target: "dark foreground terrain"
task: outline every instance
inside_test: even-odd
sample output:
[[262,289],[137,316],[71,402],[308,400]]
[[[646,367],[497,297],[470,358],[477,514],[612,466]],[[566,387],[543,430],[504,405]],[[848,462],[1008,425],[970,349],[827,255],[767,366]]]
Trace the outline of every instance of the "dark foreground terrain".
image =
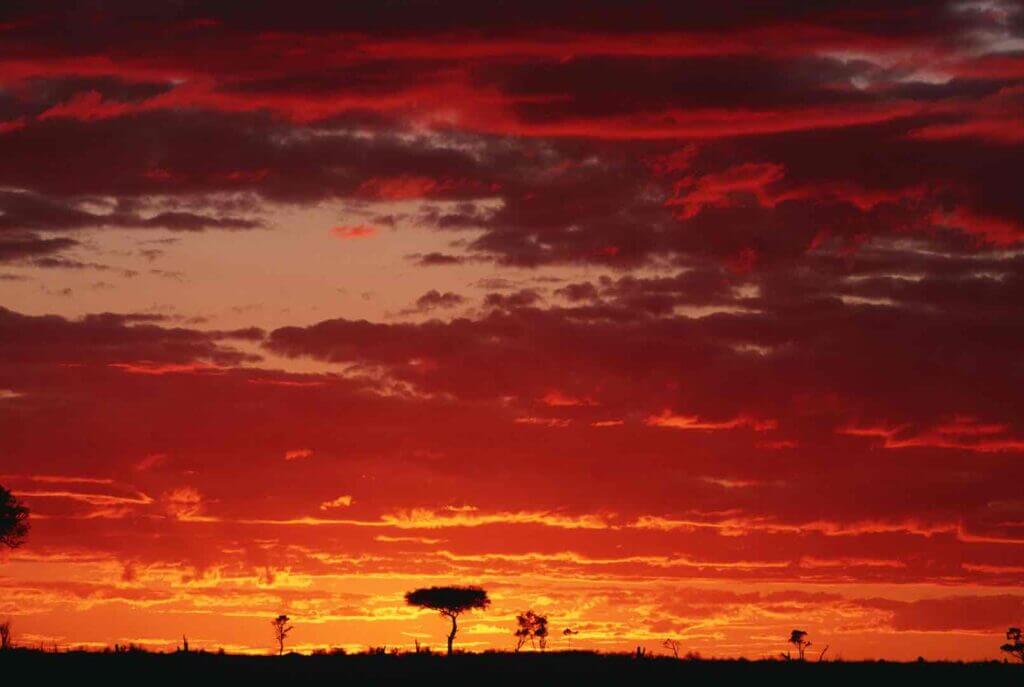
[[193,681],[281,685],[396,684],[519,684],[523,686],[609,684],[639,685],[654,684],[728,684],[767,685],[815,684],[819,685],[872,683],[937,684],[942,681],[978,685],[1020,684],[1024,679],[1024,666],[997,662],[975,663],[940,663],[844,662],[808,663],[772,661],[712,660],[685,661],[662,657],[638,659],[630,655],[597,654],[582,652],[535,654],[486,653],[457,655],[451,658],[438,655],[348,655],[261,657],[200,653],[180,654],[70,652],[59,654],[20,650],[0,653],[0,685],[13,675],[20,676],[16,684],[117,682],[173,682],[186,685]]

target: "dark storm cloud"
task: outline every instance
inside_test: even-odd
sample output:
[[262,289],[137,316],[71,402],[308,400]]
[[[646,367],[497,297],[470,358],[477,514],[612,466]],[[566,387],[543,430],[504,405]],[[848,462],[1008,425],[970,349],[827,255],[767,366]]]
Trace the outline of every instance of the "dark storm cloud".
[[57,316],[31,316],[0,308],[0,350],[5,366],[46,363],[63,365],[107,363],[185,364],[204,360],[224,364],[236,364],[253,357],[239,352],[221,342],[232,339],[257,341],[262,338],[261,330],[209,331],[162,327],[158,316],[139,314],[92,314],[76,321]]
[[65,230],[102,227],[114,227],[162,228],[177,231],[195,231],[214,228],[225,229],[250,229],[260,226],[260,222],[246,218],[207,216],[191,212],[175,211],[158,211],[146,216],[138,211],[144,209],[132,203],[117,204],[107,212],[98,212],[82,209],[78,203],[56,200],[29,193],[19,192],[0,192],[0,232],[17,232],[47,230]]
[[[945,230],[984,244],[1010,245],[1020,239],[1022,210],[1011,173],[1021,145],[1012,116],[1024,72],[1015,53],[985,53],[984,35],[1015,35],[1014,13],[923,3],[906,6],[774,3],[762,8],[685,10],[656,2],[624,9],[611,3],[579,13],[540,5],[464,7],[449,15],[432,3],[403,5],[384,21],[378,11],[311,6],[304,12],[267,9],[242,13],[229,3],[132,8],[113,4],[89,9],[9,7],[3,41],[10,56],[1,139],[0,183],[53,196],[173,196],[199,207],[214,193],[244,193],[275,202],[489,199],[488,207],[424,208],[419,220],[438,229],[482,231],[469,246],[483,258],[518,267],[580,261],[628,269],[657,260],[695,257],[747,271],[778,261],[799,261],[815,238],[826,235],[843,250],[880,234]],[[197,209],[184,207],[151,223],[172,228],[251,226],[252,218],[203,219]],[[670,156],[688,141],[692,149],[686,162],[659,168],[649,160]],[[64,152],[59,168],[36,164],[56,146]],[[954,77],[946,80],[920,76],[934,65]],[[58,25],[71,31],[59,43],[47,39]],[[62,220],[78,222],[69,206]],[[456,26],[464,40],[450,41]]]
[[227,0],[219,2],[189,2],[159,3],[143,8],[126,1],[70,6],[60,2],[9,2],[0,18],[19,25],[21,35],[39,41],[51,36],[45,31],[59,25],[71,31],[60,44],[82,49],[102,45],[113,37],[127,37],[156,28],[165,28],[165,40],[174,40],[179,34],[203,29],[228,32],[299,31],[306,33],[351,31],[386,36],[403,36],[454,31],[514,33],[562,26],[575,31],[618,32],[655,31],[669,27],[702,31],[784,25],[796,22],[821,23],[841,21],[844,29],[906,39],[925,36],[942,36],[962,26],[966,20],[981,24],[992,20],[983,12],[957,13],[931,2],[905,2],[896,13],[888,2],[861,2],[854,8],[843,2],[806,3],[784,0],[750,6],[677,4],[643,0],[626,6],[616,2],[565,2],[554,5],[536,0],[525,2],[498,2],[486,4],[424,0],[385,4],[381,7],[339,6],[304,0],[287,7],[241,7]]
[[457,307],[466,302],[466,298],[459,294],[449,291],[443,293],[433,288],[419,297],[411,308],[401,311],[400,314],[404,315],[428,313],[435,310],[445,310]]
[[44,238],[34,234],[18,233],[12,233],[0,236],[0,262],[16,261],[28,258],[36,258],[56,253],[73,247],[78,244],[75,240],[68,238]]

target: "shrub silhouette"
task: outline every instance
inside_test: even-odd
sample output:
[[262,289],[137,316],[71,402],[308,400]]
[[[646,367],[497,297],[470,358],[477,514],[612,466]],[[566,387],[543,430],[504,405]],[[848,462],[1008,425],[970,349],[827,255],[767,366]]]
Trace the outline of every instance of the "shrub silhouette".
[[10,491],[0,485],[0,545],[10,548],[17,548],[23,544],[29,529],[28,519],[30,510],[17,500]]
[[804,660],[806,649],[810,647],[812,644],[807,638],[807,632],[799,629],[793,629],[788,641],[797,648],[799,660]]
[[279,656],[283,655],[284,645],[287,636],[294,628],[290,624],[290,619],[286,614],[282,614],[271,621],[274,631],[275,638],[279,647]]
[[516,640],[515,650],[517,653],[528,640],[535,649],[538,645],[542,651],[546,649],[548,634],[548,622],[547,617],[529,610],[524,613],[517,615],[517,628],[514,633]]
[[11,638],[11,625],[10,620],[7,620],[0,624],[0,651],[11,649],[13,646]]
[[1002,651],[1008,653],[1024,663],[1024,634],[1020,628],[1014,627],[1009,627],[1006,632],[1006,636],[1007,642],[1000,647]]
[[448,656],[453,653],[453,642],[457,632],[457,617],[463,613],[475,609],[484,609],[490,605],[490,600],[485,590],[476,586],[447,586],[422,588],[405,593],[405,600],[409,605],[438,611],[442,616],[451,619],[451,630],[447,639]]

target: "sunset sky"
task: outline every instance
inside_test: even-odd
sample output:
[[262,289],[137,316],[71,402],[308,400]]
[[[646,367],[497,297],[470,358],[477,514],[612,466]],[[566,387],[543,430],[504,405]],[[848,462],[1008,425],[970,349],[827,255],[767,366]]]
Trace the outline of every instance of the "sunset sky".
[[997,658],[1006,626],[1024,624],[1024,5],[1006,0],[951,2],[366,2],[0,2],[0,482],[33,510],[26,546],[0,555],[0,620],[10,616],[18,643],[98,648],[128,641],[171,650],[187,633],[191,646],[266,654],[275,647],[269,620],[281,612],[293,617],[292,649],[443,646],[447,622],[403,603],[404,591],[433,584],[481,584],[494,605],[463,620],[456,647],[511,649],[515,614],[529,608],[549,616],[555,648],[566,648],[563,628],[578,630],[572,648],[658,651],[667,636],[706,656],[777,657],[794,627],[842,659]]

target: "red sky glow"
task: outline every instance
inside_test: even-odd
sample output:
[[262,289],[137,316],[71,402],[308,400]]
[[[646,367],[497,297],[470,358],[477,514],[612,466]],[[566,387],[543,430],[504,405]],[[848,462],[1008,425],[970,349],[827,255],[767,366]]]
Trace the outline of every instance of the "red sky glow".
[[292,649],[444,646],[444,621],[403,603],[404,591],[434,584],[482,584],[494,604],[461,620],[461,649],[512,648],[515,615],[529,608],[548,615],[558,649],[569,627],[574,648],[657,651],[668,636],[705,656],[777,657],[794,626],[845,659],[996,659],[1006,626],[1024,624],[1024,363],[1024,6],[1013,0],[720,3],[650,2],[399,3],[85,2],[40,1],[0,5],[0,482],[33,510],[26,546],[0,554],[0,610],[23,643],[95,648],[129,642],[169,650],[187,633],[191,646],[261,654],[274,650],[270,618],[292,616]]

